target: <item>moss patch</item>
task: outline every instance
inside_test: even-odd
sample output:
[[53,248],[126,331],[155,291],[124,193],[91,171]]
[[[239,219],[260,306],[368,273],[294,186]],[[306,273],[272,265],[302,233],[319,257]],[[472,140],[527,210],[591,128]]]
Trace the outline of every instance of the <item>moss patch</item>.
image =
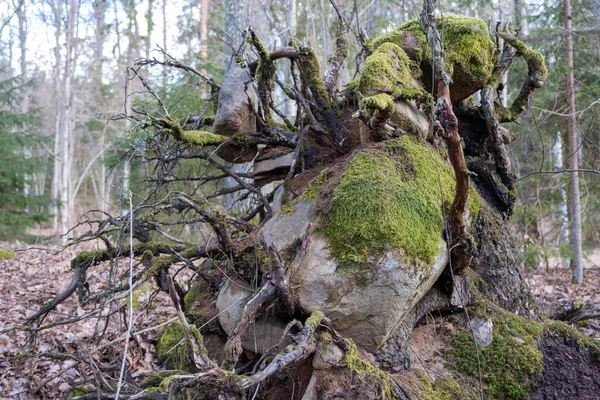
[[573,339],[579,348],[587,349],[600,361],[600,341],[587,336],[583,334],[575,328],[561,321],[549,320],[543,323],[543,328],[546,334],[560,336]]
[[182,135],[181,137],[185,142],[203,147],[204,146],[214,145],[218,145],[224,143],[227,138],[223,136],[211,133],[211,132],[196,130],[191,130],[189,131],[182,131]]
[[[420,76],[420,71],[417,65],[411,61],[405,51],[397,43],[384,43],[371,55],[366,59],[359,77],[348,85],[349,87],[358,93],[365,96],[382,93],[386,93],[394,99],[411,99],[430,98],[427,92],[422,89],[414,77]],[[371,106],[377,105],[381,102],[376,102],[373,98],[370,102]],[[386,97],[385,106],[389,108],[389,101]]]
[[14,251],[10,249],[8,249],[0,248],[0,260],[5,260],[12,259],[14,255]]
[[416,394],[417,398],[421,400],[477,400],[480,398],[477,390],[460,383],[456,380],[450,378],[438,377],[434,381],[430,380],[428,376],[423,373],[419,380],[419,388]]
[[[490,80],[496,61],[496,50],[485,22],[481,19],[452,14],[445,14],[436,16],[438,30],[442,37],[445,61],[449,72],[452,75],[457,66],[468,75],[480,77],[485,81]],[[432,58],[431,45],[428,45],[418,19],[403,24],[394,31],[380,36],[373,41],[373,47],[379,47],[387,43],[392,43],[401,46],[405,36],[402,32],[409,32],[415,35],[418,42],[418,48],[414,53],[415,61],[419,64],[423,62],[430,63]]]
[[395,111],[395,106],[394,99],[389,95],[384,93],[380,93],[380,94],[373,96],[365,98],[364,101],[366,111],[373,114],[379,111],[387,113],[391,113]]
[[197,130],[184,130],[178,122],[170,118],[163,118],[161,121],[164,126],[163,132],[171,135],[177,139],[193,145],[203,146],[218,145],[224,143],[228,138],[224,136],[205,131]]
[[364,381],[379,386],[379,399],[384,400],[396,398],[394,391],[394,384],[389,374],[375,367],[371,364],[363,359],[358,353],[357,347],[353,341],[349,339],[345,339],[346,345],[345,355],[341,363],[346,366],[348,370]]
[[[328,169],[324,169],[318,176],[313,179],[302,194],[291,201],[282,206],[281,211],[284,214],[292,214],[295,210],[293,206],[299,202],[305,200],[312,200],[316,199],[319,193],[321,188],[326,181],[328,177]],[[286,196],[284,193],[284,199]]]
[[[540,373],[543,369],[542,354],[538,349],[537,342],[542,333],[541,325],[504,311],[500,311],[491,318],[494,325],[493,330],[493,340],[490,346],[480,351],[479,357],[480,361],[482,378],[486,386],[485,391],[490,398],[503,399],[527,399],[531,387],[530,378]],[[453,338],[450,356],[459,372],[466,373],[474,377],[478,376],[477,356],[471,333],[461,332]]]
[[[421,260],[431,264],[438,252],[443,229],[442,198],[440,191],[440,181],[445,202],[451,204],[454,195],[455,181],[452,170],[428,144],[422,144],[410,135],[386,142],[381,148],[361,151],[356,154],[334,190],[329,211],[322,230],[328,240],[332,255],[339,260],[341,264],[368,263],[369,257],[391,246],[405,250],[405,255],[412,260]],[[473,191],[468,205],[476,214],[478,206],[477,194]]]
[[170,369],[182,370],[186,368],[188,361],[188,346],[183,327],[180,323],[174,323],[165,328],[161,333],[157,341],[156,350],[158,360],[160,364],[165,366]]

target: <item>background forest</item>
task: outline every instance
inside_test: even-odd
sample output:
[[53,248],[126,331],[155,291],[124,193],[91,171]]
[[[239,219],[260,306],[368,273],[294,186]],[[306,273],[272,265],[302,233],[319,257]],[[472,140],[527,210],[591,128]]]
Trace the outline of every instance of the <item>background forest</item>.
[[[136,379],[162,367],[179,368],[194,350],[181,350],[184,339],[164,344],[168,335],[182,337],[187,317],[207,310],[188,309],[199,276],[215,288],[210,290],[225,292],[218,273],[207,277],[201,269],[207,266],[221,273],[220,256],[235,265],[274,265],[271,270],[248,272],[253,290],[248,291],[259,298],[273,272],[283,270],[282,258],[269,248],[260,254],[258,247],[246,253],[236,247],[270,216],[278,182],[284,181],[281,197],[291,196],[286,185],[292,179],[304,136],[304,119],[312,113],[301,107],[301,92],[293,93],[303,69],[294,75],[295,58],[300,52],[273,65],[276,82],[267,96],[260,87],[265,53],[287,46],[295,38],[296,50],[311,47],[323,70],[317,72],[322,78],[328,65],[336,65],[342,26],[348,29],[348,54],[327,93],[334,100],[358,76],[366,55],[359,41],[395,31],[395,27],[420,16],[423,1],[395,0],[0,0],[0,352],[12,361],[0,361],[0,389],[11,388],[11,395],[56,396],[93,396],[85,391],[79,394],[71,385],[96,370],[116,387],[117,397],[123,381],[134,388]],[[518,121],[505,124],[515,137],[504,137],[516,176],[516,191],[508,190],[508,208],[498,209],[498,222],[510,220],[510,229],[517,237],[519,265],[538,305],[532,305],[512,257],[493,247],[499,265],[510,264],[498,283],[498,293],[523,294],[524,303],[518,305],[531,314],[545,315],[575,324],[578,316],[552,317],[558,303],[571,301],[568,312],[582,308],[589,320],[564,334],[596,349],[600,328],[595,322],[600,296],[594,281],[600,271],[600,0],[514,1],[438,1],[436,11],[482,18],[490,27],[506,27],[507,20],[526,46],[543,54],[549,75]],[[235,62],[248,65],[254,77],[260,102],[272,106],[261,128],[268,132],[297,132],[286,137],[296,150],[289,175],[262,176],[248,163],[232,164],[197,150],[207,144],[223,144],[223,137],[197,130],[214,125],[217,93]],[[537,351],[558,325],[520,326],[502,310],[493,319],[498,335],[494,345],[517,332]],[[505,107],[518,98],[524,79],[533,69],[520,57],[499,86],[499,101]],[[482,383],[479,350],[476,349],[480,396],[525,398],[533,383],[517,379],[517,389],[500,386],[493,378]],[[331,324],[319,311],[308,317],[291,306],[290,321],[281,341],[294,327],[302,339]],[[442,332],[470,347],[471,337],[455,335],[454,326],[465,322],[454,315],[444,316]],[[133,279],[134,237],[139,282],[125,281],[127,266],[122,250],[131,246],[129,279]],[[303,154],[299,170],[308,170],[328,157]],[[77,279],[79,272],[104,261],[102,270]],[[466,107],[482,102],[482,90],[460,104]],[[233,373],[245,360],[240,347],[232,362]],[[52,337],[47,333],[71,318],[69,328]],[[502,280],[514,272],[518,284],[512,291]],[[28,346],[36,349],[18,366],[19,352]],[[226,251],[210,250],[213,232]],[[57,294],[69,293],[49,308],[42,305]],[[200,317],[191,323],[211,331]],[[327,183],[327,170],[313,180]],[[244,320],[230,334],[225,352]],[[500,227],[491,242],[503,242]],[[48,251],[73,243],[61,254]],[[423,316],[416,311],[410,331]],[[524,375],[541,373],[535,364]],[[315,89],[303,87],[319,103]],[[175,303],[182,325],[169,306]],[[572,362],[585,371],[588,362]],[[92,237],[102,244],[82,243]],[[239,385],[245,390],[260,381]],[[192,346],[192,335],[186,330],[187,343]],[[352,352],[352,346],[342,346],[346,355]],[[189,140],[192,131],[204,136]],[[299,245],[300,260],[307,244]]]

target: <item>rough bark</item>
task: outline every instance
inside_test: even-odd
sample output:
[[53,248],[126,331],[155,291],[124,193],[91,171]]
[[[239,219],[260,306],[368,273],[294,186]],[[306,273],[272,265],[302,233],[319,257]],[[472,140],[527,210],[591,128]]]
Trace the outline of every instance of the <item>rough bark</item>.
[[570,0],[563,0],[564,14],[564,25],[566,32],[566,39],[564,43],[564,49],[568,70],[566,76],[566,91],[568,110],[567,126],[569,143],[569,166],[571,170],[570,175],[570,204],[571,240],[573,255],[572,261],[573,275],[573,282],[580,284],[583,282],[583,266],[582,243],[581,220],[581,209],[579,187],[579,176],[578,172],[579,166],[579,147],[578,134],[576,126],[576,112],[574,79],[573,68],[574,68],[573,57],[572,21],[571,12],[571,4]]

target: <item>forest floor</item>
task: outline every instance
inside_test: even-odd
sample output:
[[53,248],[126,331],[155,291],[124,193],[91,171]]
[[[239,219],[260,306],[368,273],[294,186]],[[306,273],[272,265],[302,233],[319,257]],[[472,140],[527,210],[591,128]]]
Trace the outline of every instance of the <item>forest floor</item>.
[[[91,354],[95,362],[102,363],[102,367],[118,367],[122,356],[125,326],[119,325],[117,314],[110,319],[93,317],[82,320],[72,325],[57,326],[35,334],[18,329],[3,332],[9,328],[22,323],[23,319],[34,314],[42,303],[50,299],[64,289],[71,280],[69,262],[78,251],[86,249],[82,246],[54,255],[43,248],[19,252],[10,260],[0,261],[0,399],[53,399],[63,397],[74,382],[82,378],[82,371],[86,374],[95,369],[63,356],[67,354]],[[136,301],[136,313],[133,340],[129,343],[128,360],[134,378],[158,368],[154,350],[158,329],[171,321],[173,313],[169,298],[163,294],[150,298],[153,291],[142,287]],[[551,314],[562,304],[568,301],[581,301],[585,303],[600,303],[600,268],[585,270],[584,284],[580,286],[571,284],[570,270],[554,269],[549,271],[529,269],[523,272],[541,312]],[[74,296],[58,306],[58,312],[46,318],[45,325],[85,313]],[[90,280],[92,287],[106,281],[107,268],[95,268]],[[600,338],[600,323],[596,320],[580,328],[586,335]],[[10,247],[1,242],[0,247]]]

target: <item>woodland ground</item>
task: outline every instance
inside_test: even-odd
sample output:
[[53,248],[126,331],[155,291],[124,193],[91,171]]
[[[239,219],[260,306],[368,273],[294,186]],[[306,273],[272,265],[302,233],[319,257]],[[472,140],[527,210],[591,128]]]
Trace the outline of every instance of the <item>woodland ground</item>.
[[[119,367],[124,343],[123,338],[126,327],[117,323],[118,318],[112,318],[107,326],[104,318],[90,318],[68,326],[58,326],[34,336],[22,331],[16,331],[0,334],[0,399],[48,399],[61,398],[73,383],[81,378],[80,372],[74,367],[77,362],[69,359],[57,360],[58,353],[91,352],[94,360],[105,366]],[[69,249],[55,256],[41,248],[17,253],[13,259],[0,262],[0,332],[38,311],[40,299],[47,300],[62,290],[70,280],[69,262],[74,255],[85,247]],[[140,294],[134,301],[136,311],[133,340],[129,345],[128,362],[132,369],[133,377],[146,374],[159,367],[153,355],[158,329],[168,323],[172,314],[170,299],[161,293],[154,297],[150,286],[140,288]],[[578,286],[570,283],[570,270],[553,269],[547,272],[542,269],[523,271],[541,311],[550,314],[560,305],[568,301],[581,301],[585,303],[600,303],[600,268],[585,269],[584,285]],[[44,324],[80,314],[81,310],[74,295],[58,307],[60,315],[54,314],[45,319]],[[600,324],[596,319],[579,328],[585,335],[600,338]],[[98,289],[106,280],[106,268],[95,267],[96,274],[91,274],[90,285]],[[41,356],[31,358],[21,357],[28,353],[53,353],[54,358]],[[411,346],[419,346],[419,335],[416,330]],[[452,331],[452,323],[440,328]],[[430,344],[422,343],[422,348],[432,348]],[[0,247],[9,247],[1,242]],[[126,265],[119,266],[122,272]]]

